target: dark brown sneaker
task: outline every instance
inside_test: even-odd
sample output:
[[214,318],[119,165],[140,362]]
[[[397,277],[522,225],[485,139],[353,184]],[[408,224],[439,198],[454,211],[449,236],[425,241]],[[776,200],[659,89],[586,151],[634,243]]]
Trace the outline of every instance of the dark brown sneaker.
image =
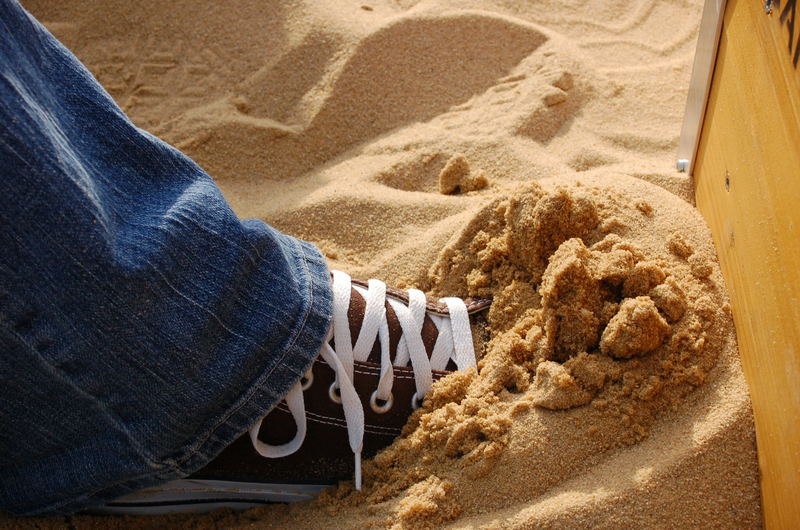
[[310,499],[325,487],[343,479],[355,478],[355,486],[360,489],[360,459],[372,456],[395,439],[434,381],[457,369],[466,369],[476,365],[476,352],[485,342],[485,311],[490,300],[447,298],[436,301],[428,299],[419,290],[399,291],[377,280],[357,281],[338,271],[333,271],[334,315],[328,339],[309,372],[272,411],[204,468],[189,477],[127,495],[107,505],[105,511],[132,513],[169,513],[179,511],[202,511],[223,506],[243,507],[276,502],[288,502]]

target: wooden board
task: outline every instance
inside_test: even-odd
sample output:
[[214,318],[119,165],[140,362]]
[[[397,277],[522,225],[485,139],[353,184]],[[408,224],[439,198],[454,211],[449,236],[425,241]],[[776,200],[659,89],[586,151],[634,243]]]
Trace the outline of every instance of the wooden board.
[[731,300],[744,369],[749,384],[755,416],[765,522],[769,528],[800,528],[800,73],[793,61],[800,42],[800,18],[794,23],[798,1],[772,1],[772,14],[766,14],[764,0],[727,0],[716,64],[694,169],[697,206],[711,226]]

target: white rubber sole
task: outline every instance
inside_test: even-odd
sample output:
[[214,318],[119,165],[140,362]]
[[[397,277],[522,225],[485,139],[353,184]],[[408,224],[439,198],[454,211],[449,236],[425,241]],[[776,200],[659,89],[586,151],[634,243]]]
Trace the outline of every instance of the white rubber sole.
[[99,513],[141,515],[156,515],[174,513],[196,513],[209,511],[220,508],[246,509],[251,507],[275,503],[285,503],[310,500],[330,485],[303,484],[277,484],[209,480],[183,479],[170,482],[123,496],[93,511]]

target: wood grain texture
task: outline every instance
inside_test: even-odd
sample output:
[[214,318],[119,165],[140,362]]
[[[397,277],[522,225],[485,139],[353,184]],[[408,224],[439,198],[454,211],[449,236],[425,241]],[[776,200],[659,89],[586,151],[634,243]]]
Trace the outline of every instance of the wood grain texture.
[[728,0],[717,59],[694,175],[697,205],[711,227],[731,297],[741,355],[752,398],[755,417],[765,522],[769,528],[800,528],[800,75],[793,65],[786,20],[781,24],[780,12],[788,4],[785,0],[769,15],[765,13],[763,0]]

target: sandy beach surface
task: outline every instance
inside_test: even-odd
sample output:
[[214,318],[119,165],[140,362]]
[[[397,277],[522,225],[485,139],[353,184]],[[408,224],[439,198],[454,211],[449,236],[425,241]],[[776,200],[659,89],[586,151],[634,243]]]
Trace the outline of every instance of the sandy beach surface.
[[478,369],[441,380],[397,442],[365,465],[365,490],[356,493],[347,482],[309,503],[203,515],[137,518],[86,516],[0,521],[0,526],[38,528],[243,528],[484,527],[488,528],[759,527],[761,520],[755,441],[747,387],[740,367],[730,307],[709,231],[694,206],[691,179],[673,169],[700,18],[701,0],[629,1],[420,0],[148,1],[95,0],[54,2],[27,0],[22,3],[83,61],[136,124],[183,150],[213,176],[240,217],[261,219],[290,234],[317,243],[333,266],[361,278],[377,277],[399,287],[417,287],[435,295],[493,296],[487,351]]

